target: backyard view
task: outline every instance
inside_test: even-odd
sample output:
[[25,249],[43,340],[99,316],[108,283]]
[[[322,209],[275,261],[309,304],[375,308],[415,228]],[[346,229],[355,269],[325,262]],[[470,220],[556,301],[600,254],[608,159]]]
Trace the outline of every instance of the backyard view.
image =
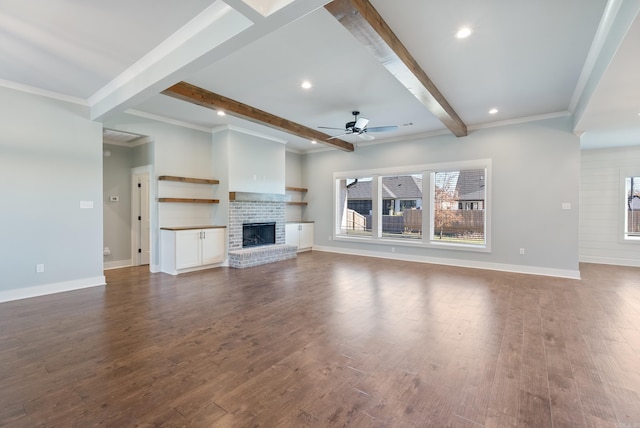
[[412,174],[392,176],[352,178],[344,180],[341,186],[343,205],[340,232],[350,236],[373,236],[373,224],[375,183],[379,183],[381,200],[376,206],[381,215],[381,237],[414,240],[422,239],[424,229],[423,222],[432,219],[433,228],[430,232],[430,238],[434,241],[476,244],[485,244],[485,169],[481,169],[439,172],[431,173],[430,180],[433,184],[432,212],[423,221],[423,174]]
[[626,177],[625,182],[627,205],[625,208],[627,212],[626,219],[625,236],[628,238],[633,238],[637,239],[640,235],[640,177]]

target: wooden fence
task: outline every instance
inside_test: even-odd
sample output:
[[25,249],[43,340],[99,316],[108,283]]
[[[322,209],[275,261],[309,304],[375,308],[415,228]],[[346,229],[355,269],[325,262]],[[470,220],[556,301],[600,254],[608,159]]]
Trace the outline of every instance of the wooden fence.
[[628,220],[627,218],[628,224],[628,228],[627,232],[630,233],[640,233],[640,211],[636,210],[632,211],[628,211]]
[[[484,210],[460,210],[455,212],[455,215],[450,224],[445,225],[442,229],[442,234],[449,236],[478,235],[484,234],[484,228],[485,214]],[[382,215],[382,229],[383,233],[399,234],[406,233],[422,233],[422,210],[416,209],[405,210],[401,215]],[[371,230],[372,226],[371,215],[362,215],[353,210],[348,209],[347,212],[347,230]],[[439,235],[441,231],[439,227],[434,232],[435,235]]]

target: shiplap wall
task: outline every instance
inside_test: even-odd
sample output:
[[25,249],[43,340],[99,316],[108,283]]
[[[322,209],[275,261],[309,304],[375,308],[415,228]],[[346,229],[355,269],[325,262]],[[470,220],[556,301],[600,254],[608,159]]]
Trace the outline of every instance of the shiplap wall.
[[626,148],[587,150],[581,152],[580,222],[579,235],[579,258],[581,262],[601,263],[608,264],[634,266],[640,266],[640,242],[631,243],[623,241],[623,213],[624,189],[621,176],[626,172],[630,172],[636,175],[640,175],[640,145]]

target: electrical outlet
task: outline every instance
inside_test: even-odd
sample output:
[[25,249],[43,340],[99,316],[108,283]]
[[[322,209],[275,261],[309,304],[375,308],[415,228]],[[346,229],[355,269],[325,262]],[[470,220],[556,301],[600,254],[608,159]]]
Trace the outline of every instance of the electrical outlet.
[[45,267],[44,264],[37,264],[36,267],[36,272],[39,273],[43,273],[45,271]]
[[519,255],[523,255],[525,254],[525,250],[524,248],[520,248],[519,253],[521,254]]
[[391,252],[394,253],[395,253],[395,247],[391,247]]

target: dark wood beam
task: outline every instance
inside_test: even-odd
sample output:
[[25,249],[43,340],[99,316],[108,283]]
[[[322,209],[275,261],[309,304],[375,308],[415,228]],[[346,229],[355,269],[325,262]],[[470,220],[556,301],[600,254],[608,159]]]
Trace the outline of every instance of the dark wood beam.
[[317,141],[326,145],[350,152],[354,151],[354,145],[350,143],[336,138],[329,140],[330,136],[326,134],[261,110],[188,83],[184,82],[180,82],[161,92],[163,94],[208,108],[213,109],[220,109],[231,115],[260,124],[307,139]]
[[368,0],[335,0],[324,7],[348,30],[415,96],[453,133],[458,137],[467,136],[467,127],[461,119],[424,71],[384,20]]

